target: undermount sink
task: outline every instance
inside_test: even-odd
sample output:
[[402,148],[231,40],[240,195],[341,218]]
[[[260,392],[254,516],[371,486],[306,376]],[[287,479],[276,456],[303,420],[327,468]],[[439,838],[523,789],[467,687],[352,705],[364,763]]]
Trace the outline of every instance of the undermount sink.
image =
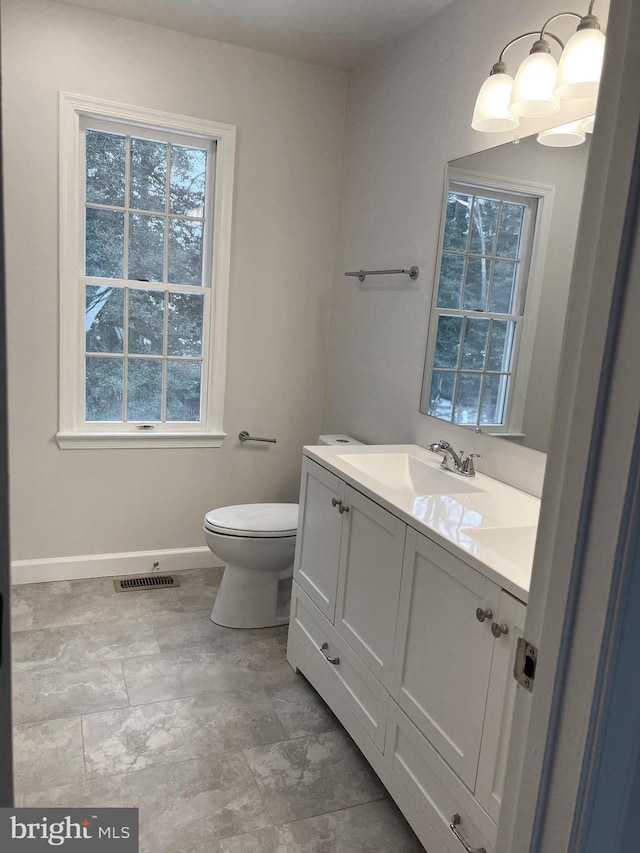
[[454,473],[446,471],[422,461],[409,453],[400,452],[396,453],[344,454],[339,456],[340,460],[350,465],[392,491],[417,496],[467,494],[481,492],[481,490],[471,484],[468,479]]
[[516,563],[525,562],[532,563],[537,533],[537,526],[518,526],[516,527],[469,528],[460,528],[460,532],[480,546],[487,548],[505,559]]

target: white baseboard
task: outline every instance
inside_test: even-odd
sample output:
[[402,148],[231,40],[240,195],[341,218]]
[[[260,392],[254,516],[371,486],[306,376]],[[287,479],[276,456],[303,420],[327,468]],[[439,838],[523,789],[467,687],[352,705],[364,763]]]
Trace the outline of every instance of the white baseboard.
[[[155,572],[171,572],[194,568],[208,568],[224,565],[207,546],[190,548],[89,555],[28,560],[17,560],[11,562],[11,584],[16,585],[54,581],[101,577],[148,574]],[[154,570],[153,565],[157,560],[159,567]]]

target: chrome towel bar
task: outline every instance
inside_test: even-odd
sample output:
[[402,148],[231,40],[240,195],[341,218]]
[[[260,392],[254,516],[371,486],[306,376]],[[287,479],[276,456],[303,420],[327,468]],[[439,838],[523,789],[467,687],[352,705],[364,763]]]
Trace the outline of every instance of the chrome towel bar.
[[400,269],[378,270],[362,270],[345,272],[344,275],[348,277],[357,277],[360,282],[364,282],[365,278],[372,275],[392,275],[401,274],[408,275],[411,280],[414,281],[418,278],[419,272],[419,267],[414,265],[407,269],[402,268]]
[[271,438],[255,437],[250,435],[248,431],[244,430],[239,433],[238,437],[241,442],[251,441],[271,443],[275,444],[277,440],[275,438]]

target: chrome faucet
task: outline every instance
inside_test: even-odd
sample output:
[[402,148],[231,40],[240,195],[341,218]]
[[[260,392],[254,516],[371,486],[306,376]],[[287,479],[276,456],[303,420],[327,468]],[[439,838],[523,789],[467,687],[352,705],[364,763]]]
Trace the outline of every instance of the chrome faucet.
[[464,451],[460,451],[459,455],[446,440],[440,440],[437,442],[433,443],[426,448],[434,453],[442,453],[443,457],[441,467],[449,471],[457,473],[463,476],[470,477],[475,476],[475,468],[473,459],[482,455],[480,454],[470,454],[464,459]]

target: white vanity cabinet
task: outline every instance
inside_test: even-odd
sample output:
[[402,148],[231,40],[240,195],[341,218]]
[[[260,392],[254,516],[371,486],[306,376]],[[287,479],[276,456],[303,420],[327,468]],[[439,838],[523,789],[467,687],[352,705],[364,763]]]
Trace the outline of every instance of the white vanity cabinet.
[[305,456],[303,464],[300,518],[295,563],[288,654],[289,663],[302,672],[329,704],[364,753],[430,853],[461,853],[466,848],[492,853],[496,838],[511,717],[517,684],[512,674],[517,638],[522,632],[526,606],[503,590],[499,584],[379,504],[334,473]]

